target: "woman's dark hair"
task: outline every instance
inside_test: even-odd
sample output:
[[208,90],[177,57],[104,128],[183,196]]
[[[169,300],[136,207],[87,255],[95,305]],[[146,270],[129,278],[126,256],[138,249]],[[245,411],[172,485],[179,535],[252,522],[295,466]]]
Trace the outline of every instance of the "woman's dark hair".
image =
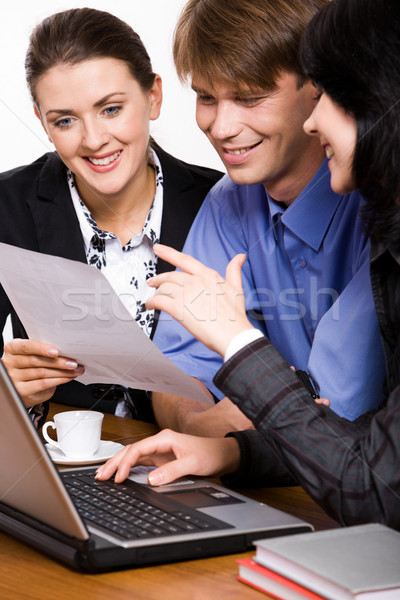
[[123,61],[128,67],[132,75],[146,93],[151,89],[155,77],[149,56],[139,36],[128,24],[109,13],[90,8],[68,10],[54,14],[44,19],[32,32],[25,62],[26,79],[34,102],[37,104],[36,87],[39,80],[49,69],[57,65],[67,64],[74,65],[89,59],[102,58],[111,58]]
[[357,186],[367,201],[364,217],[372,236],[394,246],[400,246],[400,0],[332,0],[311,21],[304,34],[300,49],[301,61],[306,74],[340,106],[355,118],[357,126],[357,141],[353,163],[353,172]]

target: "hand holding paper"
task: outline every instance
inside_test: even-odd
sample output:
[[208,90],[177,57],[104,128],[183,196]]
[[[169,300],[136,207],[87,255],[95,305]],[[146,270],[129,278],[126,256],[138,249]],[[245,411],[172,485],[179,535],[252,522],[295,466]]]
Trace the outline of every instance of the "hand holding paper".
[[195,381],[174,365],[140,329],[101,272],[94,268],[82,263],[26,250],[0,243],[0,281],[31,339],[47,343],[58,348],[61,356],[70,357],[85,367],[85,373],[78,378],[83,383],[102,383],[119,384],[134,388],[168,393],[209,402],[208,398]]
[[44,402],[52,398],[57,386],[73,380],[84,372],[84,367],[80,365],[73,359],[60,356],[58,349],[53,346],[35,340],[25,339],[13,339],[5,345],[2,360],[16,388],[27,407]]

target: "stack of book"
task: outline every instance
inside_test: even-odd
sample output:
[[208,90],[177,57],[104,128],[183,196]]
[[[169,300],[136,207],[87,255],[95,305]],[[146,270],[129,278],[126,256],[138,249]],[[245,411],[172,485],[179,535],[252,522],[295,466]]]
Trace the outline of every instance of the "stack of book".
[[345,528],[304,534],[290,535],[279,538],[259,540],[255,542],[256,554],[253,559],[241,559],[237,561],[239,565],[239,580],[280,600],[400,600],[400,533],[381,524],[368,524]]

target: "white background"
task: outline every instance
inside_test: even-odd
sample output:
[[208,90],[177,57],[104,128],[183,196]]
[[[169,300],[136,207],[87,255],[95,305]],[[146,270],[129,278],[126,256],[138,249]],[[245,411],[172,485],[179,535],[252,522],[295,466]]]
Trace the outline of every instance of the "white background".
[[160,118],[152,125],[152,135],[165,150],[186,161],[216,168],[223,170],[223,166],[215,151],[195,123],[195,98],[190,86],[182,86],[175,73],[172,57],[172,33],[185,0],[97,0],[82,2],[78,0],[9,0],[3,8],[0,20],[0,87],[1,159],[0,172],[31,162],[45,152],[53,149],[34,114],[29,93],[25,83],[24,60],[30,34],[34,26],[48,15],[65,9],[86,6],[111,12],[131,25],[140,36],[151,58],[154,71],[160,74],[163,80],[164,100]]

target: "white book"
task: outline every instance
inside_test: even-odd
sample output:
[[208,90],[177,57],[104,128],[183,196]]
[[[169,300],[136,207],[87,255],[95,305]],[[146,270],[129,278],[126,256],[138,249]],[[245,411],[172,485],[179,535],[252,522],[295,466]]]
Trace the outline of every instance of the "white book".
[[255,561],[273,571],[330,600],[400,600],[400,533],[383,525],[377,524],[368,524],[344,528],[303,534],[285,536],[281,538],[258,540],[254,542],[257,549]]

